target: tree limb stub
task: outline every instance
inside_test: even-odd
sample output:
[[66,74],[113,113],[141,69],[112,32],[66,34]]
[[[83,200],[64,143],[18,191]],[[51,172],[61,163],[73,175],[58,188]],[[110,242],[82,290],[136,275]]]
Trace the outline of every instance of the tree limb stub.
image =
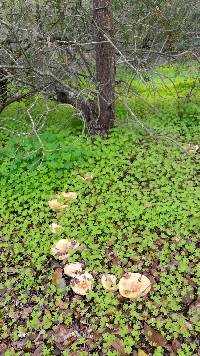
[[96,104],[94,100],[90,100],[83,96],[78,95],[80,94],[73,91],[68,90],[70,91],[65,90],[59,91],[56,92],[56,98],[55,98],[57,102],[65,104],[69,104],[73,106],[75,108],[79,110],[83,113],[85,119],[88,126],[95,120],[96,120],[97,114],[97,108]]

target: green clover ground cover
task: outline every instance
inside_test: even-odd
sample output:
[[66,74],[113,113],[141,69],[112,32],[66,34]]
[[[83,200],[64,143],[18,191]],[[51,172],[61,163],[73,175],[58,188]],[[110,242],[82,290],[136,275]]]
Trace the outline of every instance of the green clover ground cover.
[[[0,262],[1,272],[1,329],[0,353],[7,355],[53,355],[157,355],[198,356],[199,310],[198,288],[199,270],[199,256],[198,241],[200,226],[199,151],[187,153],[166,139],[157,143],[134,128],[115,128],[107,140],[98,138],[93,141],[85,135],[80,135],[79,128],[58,128],[56,122],[41,134],[46,150],[46,157],[40,166],[41,151],[37,151],[35,156],[27,154],[39,147],[35,138],[14,138],[4,141],[1,152],[3,157],[0,173],[1,183],[0,202],[1,218],[0,229],[1,257]],[[76,239],[83,247],[81,251],[77,251],[69,258],[69,262],[84,261],[87,269],[95,277],[95,288],[85,297],[75,295],[69,286],[69,277],[63,280],[59,273],[60,263],[51,256],[51,245],[61,238]],[[158,127],[162,134],[169,134],[184,146],[190,143],[198,144],[199,132],[199,116],[196,104],[189,103],[180,118],[170,105],[156,116],[146,117],[146,123],[151,127]],[[142,273],[150,279],[153,287],[150,293],[133,301],[122,298],[118,292],[111,293],[104,290],[100,284],[101,273],[113,273],[118,279],[127,271]],[[70,204],[69,208],[59,215],[49,209],[48,202],[59,191],[75,191],[79,198]],[[62,231],[56,235],[51,232],[50,226],[53,222],[62,226]],[[90,172],[94,178],[90,183],[80,178]]]

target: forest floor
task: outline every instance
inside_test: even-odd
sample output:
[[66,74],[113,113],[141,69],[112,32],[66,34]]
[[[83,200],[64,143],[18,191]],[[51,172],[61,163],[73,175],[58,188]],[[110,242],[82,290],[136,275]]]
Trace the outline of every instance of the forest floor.
[[[170,98],[168,104],[160,107],[158,112],[144,117],[145,124],[154,131],[155,137],[151,138],[135,126],[130,117],[123,121],[126,112],[119,103],[117,109],[119,123],[107,139],[97,138],[93,140],[84,133],[80,124],[72,125],[72,109],[63,108],[51,112],[48,122],[39,137],[19,137],[2,134],[0,180],[1,178],[0,205],[1,216],[0,227],[1,254],[0,259],[1,276],[0,291],[1,304],[0,319],[0,355],[113,355],[154,356],[165,355],[198,356],[200,352],[199,343],[200,300],[198,291],[199,269],[200,191],[199,187],[200,167],[199,129],[200,117],[199,105],[195,100],[171,103]],[[121,296],[118,290],[113,292],[105,290],[100,282],[102,274],[113,274],[119,281],[126,272],[137,272],[149,278],[151,285],[150,293],[132,300]],[[85,269],[94,277],[93,289],[84,296],[75,294],[70,285],[70,278],[64,274],[63,268],[67,262],[84,262]],[[76,240],[80,246],[63,262],[51,255],[52,246],[60,239]],[[48,202],[56,197],[57,192],[77,192],[77,199],[69,202],[69,206],[58,213],[50,208]],[[16,106],[1,116],[2,120],[13,117]],[[51,223],[61,225],[60,229],[53,233]],[[185,88],[187,84],[184,79],[178,84]],[[22,107],[18,104],[18,114],[21,118]],[[137,111],[144,110],[143,105],[138,104]]]

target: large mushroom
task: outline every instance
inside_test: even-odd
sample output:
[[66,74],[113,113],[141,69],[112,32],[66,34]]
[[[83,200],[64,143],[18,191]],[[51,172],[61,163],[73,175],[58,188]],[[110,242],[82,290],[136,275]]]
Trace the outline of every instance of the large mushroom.
[[84,272],[86,273],[80,275],[76,275],[71,281],[70,285],[71,287],[74,292],[75,293],[79,295],[85,295],[90,291],[93,289],[94,281],[93,276],[87,272]]
[[146,295],[151,289],[151,283],[149,279],[145,276],[139,273],[134,273],[128,272],[130,273],[127,273],[120,279],[119,284],[119,291],[122,296],[126,298],[133,299],[137,298],[138,297]]
[[78,247],[78,243],[76,241],[70,242],[70,241],[66,239],[62,239],[60,240],[54,244],[51,250],[53,256],[57,258],[62,261],[68,258],[70,250],[72,250]]
[[70,263],[65,265],[64,270],[65,275],[69,276],[70,277],[74,277],[78,274],[82,273],[84,266],[84,264],[80,262],[76,262],[74,263]]
[[114,275],[110,274],[103,274],[101,278],[101,282],[103,287],[104,287],[104,289],[112,292],[117,290],[118,289],[117,284],[117,279]]

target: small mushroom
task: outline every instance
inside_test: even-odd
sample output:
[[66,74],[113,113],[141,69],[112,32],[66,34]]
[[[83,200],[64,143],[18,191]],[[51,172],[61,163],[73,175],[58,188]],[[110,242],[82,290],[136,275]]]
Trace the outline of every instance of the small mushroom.
[[73,263],[70,263],[65,265],[64,269],[64,273],[68,276],[70,277],[74,277],[78,274],[82,273],[84,267],[83,263],[77,262]]
[[70,241],[66,239],[62,239],[55,243],[51,250],[53,256],[58,258],[59,260],[63,260],[68,259],[70,250],[72,250],[78,247],[78,243],[74,241],[75,242],[70,242]]
[[118,289],[117,284],[117,279],[114,275],[110,274],[103,274],[101,278],[101,281],[102,285],[104,288],[105,289],[112,292],[112,291],[116,291]]
[[85,176],[80,178],[86,182],[91,182],[93,179],[94,178],[92,174],[90,173],[88,173],[84,175]]
[[58,192],[58,195],[63,197],[66,202],[70,200],[76,200],[78,195],[77,194],[76,192],[66,192],[68,193],[64,192],[60,192],[59,194]]
[[58,201],[57,199],[53,199],[53,200],[48,201],[48,204],[51,209],[57,211],[67,208],[68,208],[68,205],[67,204],[63,204]]
[[51,232],[54,233],[58,233],[60,231],[62,227],[59,225],[55,223],[52,223],[50,226]]
[[189,143],[191,144],[189,144],[185,146],[184,145],[184,150],[189,153],[197,152],[199,150],[199,146],[195,144]]
[[138,297],[146,295],[151,289],[151,283],[149,279],[145,276],[140,274],[141,273],[129,273],[131,272],[127,273],[120,279],[119,284],[119,291],[122,296],[126,298],[133,299],[137,298]]
[[94,281],[93,276],[87,272],[84,272],[86,273],[80,275],[76,275],[71,281],[70,285],[71,287],[74,292],[75,293],[79,295],[85,295],[90,291],[93,289]]

